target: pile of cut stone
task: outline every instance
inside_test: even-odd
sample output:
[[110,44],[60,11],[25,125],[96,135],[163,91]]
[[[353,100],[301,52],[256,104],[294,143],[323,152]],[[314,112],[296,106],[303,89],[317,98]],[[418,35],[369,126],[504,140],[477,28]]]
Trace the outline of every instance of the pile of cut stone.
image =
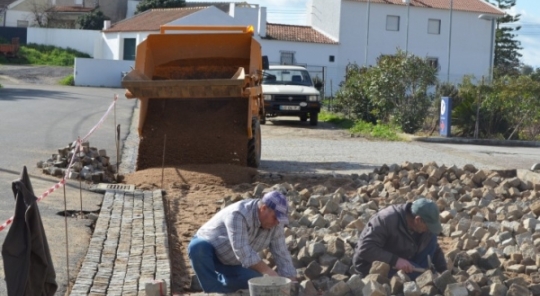
[[[74,159],[69,178],[72,179],[79,179],[94,183],[115,183],[115,177],[116,167],[110,163],[105,149],[98,149],[90,146],[89,142],[82,142],[82,150],[77,153]],[[65,147],[58,149],[58,154],[52,154],[51,158],[45,161],[39,161],[36,166],[42,169],[43,173],[59,177],[64,176],[74,153],[75,142]]]
[[[540,295],[540,255],[536,255],[540,245],[540,204],[538,200],[540,185],[516,178],[516,170],[504,171],[477,170],[473,165],[466,165],[462,168],[439,166],[435,163],[407,163],[384,165],[368,174],[350,176],[357,192],[351,194],[340,188],[333,192],[320,185],[304,189],[285,183],[270,187],[260,184],[248,196],[259,196],[271,190],[279,190],[287,194],[290,208],[290,223],[286,231],[286,242],[302,280],[300,285],[304,295],[319,295],[323,291],[327,295]],[[390,267],[384,263],[374,264],[370,275],[358,275],[352,264],[353,253],[360,233],[372,215],[387,206],[412,201],[422,195],[435,201],[440,208],[444,240],[450,240],[452,244],[445,254],[450,270],[438,275],[428,270],[413,282],[402,272],[389,279],[387,275]],[[269,251],[260,254],[270,265],[274,264]]]

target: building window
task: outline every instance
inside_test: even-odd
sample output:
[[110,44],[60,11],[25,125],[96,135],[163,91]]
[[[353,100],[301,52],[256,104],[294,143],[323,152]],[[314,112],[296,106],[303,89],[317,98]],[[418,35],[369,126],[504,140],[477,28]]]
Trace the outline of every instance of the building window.
[[438,71],[439,67],[438,58],[430,57],[429,56],[426,60],[428,64],[429,65],[435,69],[437,69]]
[[281,51],[280,54],[280,64],[285,65],[293,65],[295,62],[295,52],[289,51]]
[[124,45],[123,52],[123,60],[135,60],[136,50],[136,39],[134,38],[124,38],[123,41]]
[[28,27],[29,25],[29,21],[23,20],[17,20],[17,27]]
[[386,30],[389,31],[399,31],[399,29],[400,17],[398,16],[388,15],[386,21]]
[[431,34],[435,34],[439,35],[440,34],[440,30],[441,20],[439,19],[429,19],[428,22],[428,33]]
[[334,55],[330,55],[329,58],[329,62],[334,62],[335,60],[335,56]]

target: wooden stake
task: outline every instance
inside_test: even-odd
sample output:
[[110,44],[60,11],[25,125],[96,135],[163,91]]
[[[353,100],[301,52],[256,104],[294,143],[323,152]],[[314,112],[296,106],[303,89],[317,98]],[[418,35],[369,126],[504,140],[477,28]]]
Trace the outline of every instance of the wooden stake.
[[69,287],[70,272],[69,271],[69,239],[68,235],[67,210],[67,204],[66,191],[65,187],[66,185],[64,182],[63,186],[64,200],[64,206],[65,226],[66,246],[66,261],[67,277],[67,285],[65,286]]
[[162,169],[161,184],[161,188],[163,191],[164,173],[165,155],[166,149],[166,139],[167,137],[165,133],[164,138],[163,150],[162,161]]

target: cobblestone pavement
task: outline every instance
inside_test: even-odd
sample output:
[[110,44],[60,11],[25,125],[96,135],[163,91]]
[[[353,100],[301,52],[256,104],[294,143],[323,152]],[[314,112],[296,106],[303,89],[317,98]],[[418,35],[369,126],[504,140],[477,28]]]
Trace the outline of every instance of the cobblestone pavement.
[[155,279],[165,279],[170,288],[170,268],[167,229],[161,191],[151,191],[119,192],[106,191],[101,209],[89,247],[88,251],[70,295],[145,295],[145,284]]

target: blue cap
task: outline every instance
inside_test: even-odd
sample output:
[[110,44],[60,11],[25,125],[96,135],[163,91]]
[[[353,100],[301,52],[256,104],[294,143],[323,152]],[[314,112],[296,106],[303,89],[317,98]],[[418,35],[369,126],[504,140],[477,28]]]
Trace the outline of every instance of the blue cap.
[[273,191],[265,194],[262,198],[263,203],[274,211],[277,219],[280,223],[287,224],[289,223],[288,212],[288,206],[286,197],[278,191]]

